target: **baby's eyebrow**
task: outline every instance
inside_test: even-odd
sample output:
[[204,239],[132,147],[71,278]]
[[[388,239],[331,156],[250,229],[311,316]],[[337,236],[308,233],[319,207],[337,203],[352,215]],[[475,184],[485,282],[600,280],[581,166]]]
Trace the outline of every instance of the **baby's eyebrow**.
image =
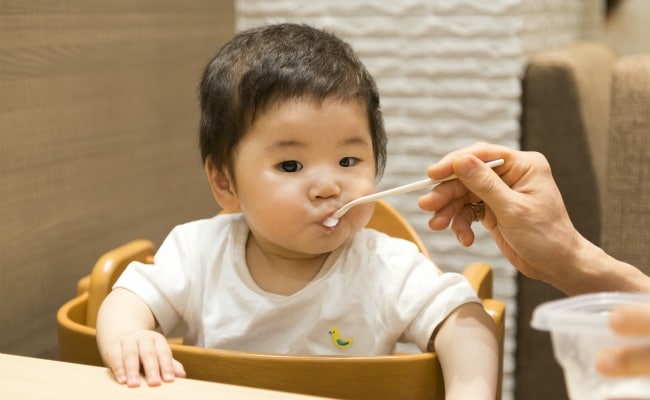
[[372,146],[370,142],[364,137],[359,135],[360,136],[355,136],[348,138],[345,139],[340,142],[341,145],[346,145],[363,146],[367,146],[371,147]]
[[283,140],[275,142],[266,147],[268,148],[267,149],[271,151],[276,151],[288,148],[297,147],[302,147],[306,146],[306,143],[291,139],[289,140]]
[[[308,145],[303,142],[293,139],[286,140],[281,140],[273,143],[266,147],[271,151],[277,151],[288,148],[297,147],[304,147]],[[372,147],[371,143],[364,137],[360,135],[356,136],[350,137],[341,140],[339,144],[345,146],[349,145],[356,146],[365,146]]]

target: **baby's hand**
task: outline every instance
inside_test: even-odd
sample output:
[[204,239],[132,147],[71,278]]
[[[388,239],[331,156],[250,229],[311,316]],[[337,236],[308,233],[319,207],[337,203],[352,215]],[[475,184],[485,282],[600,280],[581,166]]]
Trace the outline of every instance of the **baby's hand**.
[[139,387],[141,378],[141,364],[148,386],[157,386],[164,382],[171,382],[177,377],[186,377],[183,366],[173,358],[171,350],[164,336],[159,333],[148,330],[138,330],[124,334],[116,339],[107,350],[107,361],[109,367],[112,371],[117,382],[132,387]]

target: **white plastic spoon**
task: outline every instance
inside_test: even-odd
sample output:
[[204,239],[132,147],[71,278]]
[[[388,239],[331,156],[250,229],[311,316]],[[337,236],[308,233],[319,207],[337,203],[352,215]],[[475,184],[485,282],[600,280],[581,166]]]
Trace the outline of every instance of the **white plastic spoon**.
[[[358,205],[376,201],[382,198],[405,193],[426,188],[430,186],[458,178],[453,174],[446,178],[438,180],[426,179],[376,193],[360,197],[347,203],[340,208],[330,217],[325,220],[323,224],[328,227],[333,227],[337,225],[340,218],[351,208]],[[495,160],[486,162],[486,165],[492,168],[505,164],[503,159],[497,159]]]

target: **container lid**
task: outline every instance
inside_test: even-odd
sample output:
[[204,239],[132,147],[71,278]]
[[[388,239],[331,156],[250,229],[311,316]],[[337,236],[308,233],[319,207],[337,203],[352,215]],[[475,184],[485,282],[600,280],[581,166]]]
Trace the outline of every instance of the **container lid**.
[[620,305],[644,303],[650,304],[650,294],[625,293],[617,292],[603,292],[576,296],[547,302],[539,305],[534,310],[531,322],[532,327],[539,330],[550,331],[555,330],[608,329],[608,319],[611,310]]

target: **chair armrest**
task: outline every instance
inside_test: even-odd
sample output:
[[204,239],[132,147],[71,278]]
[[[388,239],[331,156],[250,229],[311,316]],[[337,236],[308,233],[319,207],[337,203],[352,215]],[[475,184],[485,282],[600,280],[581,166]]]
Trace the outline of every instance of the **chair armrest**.
[[87,275],[78,280],[76,292],[77,296],[79,296],[85,293],[87,293],[90,285],[90,275]]
[[492,269],[487,263],[477,262],[468,265],[463,271],[463,275],[467,278],[473,288],[481,300],[493,298],[493,280]]

